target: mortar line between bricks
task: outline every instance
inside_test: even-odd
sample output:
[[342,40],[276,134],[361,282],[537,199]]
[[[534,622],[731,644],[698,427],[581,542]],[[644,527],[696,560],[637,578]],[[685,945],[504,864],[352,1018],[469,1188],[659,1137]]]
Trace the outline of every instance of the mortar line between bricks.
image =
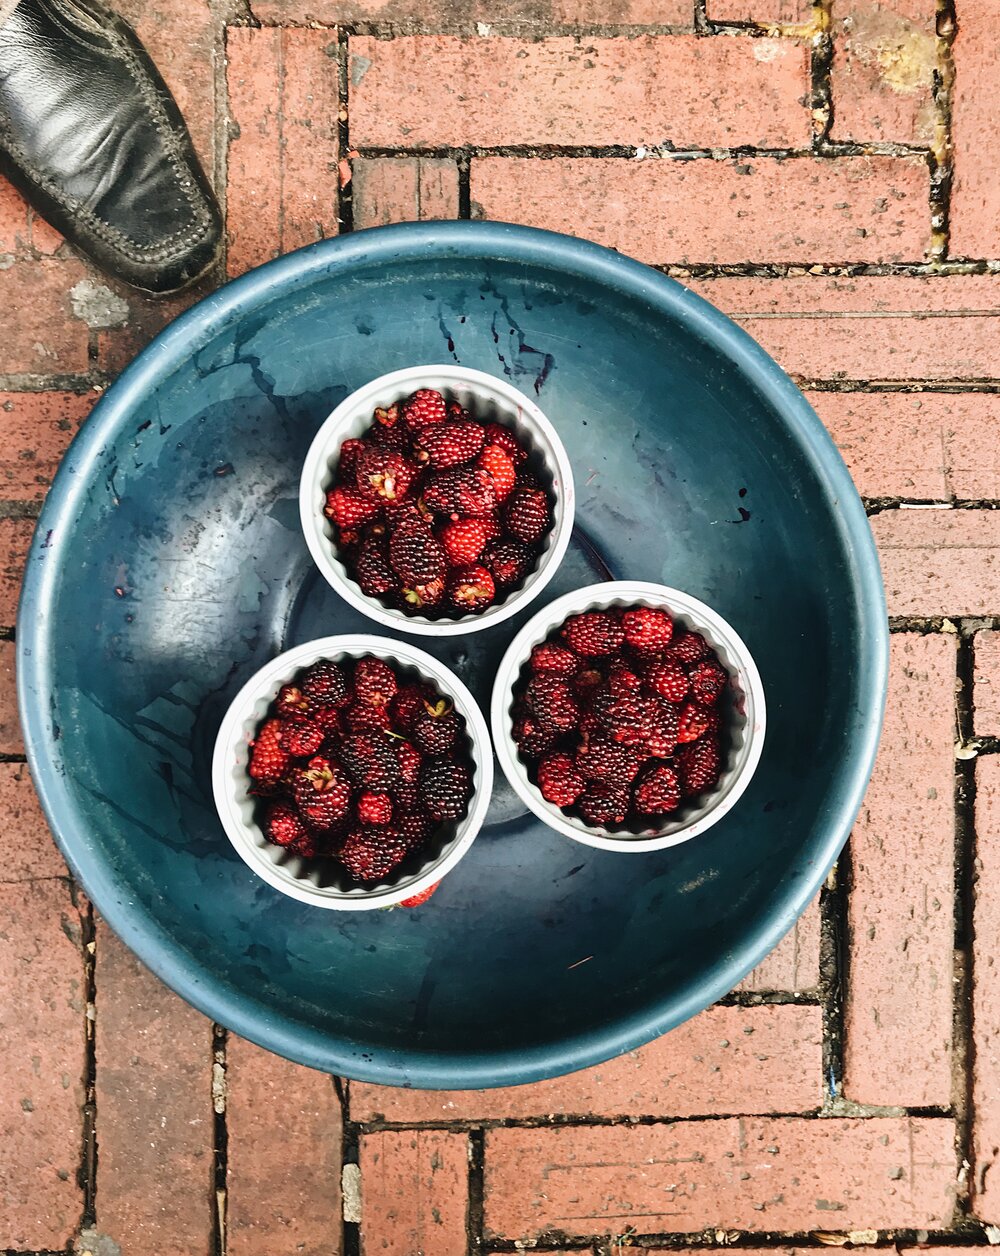
[[467,1214],[466,1218],[468,1239],[467,1256],[481,1256],[484,1247],[485,1171],[485,1136],[483,1128],[474,1128],[469,1130],[469,1159],[467,1197]]
[[471,183],[471,158],[467,152],[457,158],[458,186],[458,220],[470,220],[472,216]]
[[[642,163],[660,161],[685,163],[696,162],[743,161],[766,158],[781,160],[842,158],[848,160],[882,156],[900,159],[930,159],[930,150],[925,146],[886,143],[863,145],[851,143],[827,144],[821,148],[780,146],[762,147],[743,145],[711,149],[698,146],[671,148],[643,145],[648,155],[642,158]],[[530,158],[534,160],[569,159],[603,159],[636,162],[637,145],[563,145],[551,143],[526,143],[499,145],[460,145],[432,144],[412,146],[400,145],[366,145],[359,143],[356,150],[365,158],[415,157],[455,158],[466,151],[474,158]]]
[[214,1256],[226,1256],[228,1204],[228,1137],[227,1114],[227,1063],[228,1029],[214,1022],[213,1030],[211,1085],[211,1095],[213,1122],[213,1179],[212,1240]]
[[[352,160],[346,156],[351,151],[349,131],[350,126],[349,107],[349,33],[343,27],[339,27],[337,38],[338,47],[337,68],[338,90],[338,147],[340,160]],[[338,229],[339,233],[350,233],[354,230],[353,213],[353,180],[345,186],[340,178],[338,169],[337,185]]]
[[956,20],[954,0],[937,0],[936,15],[936,48],[937,64],[934,71],[933,94],[935,117],[935,133],[931,148],[931,164],[930,201],[934,239],[933,252],[937,261],[947,258],[950,245],[950,210],[953,175],[952,114],[954,79],[953,43],[956,31]]
[[693,25],[695,30],[698,34],[707,36],[712,34],[712,27],[707,15],[707,0],[693,0]]
[[[619,1256],[620,1252],[667,1249],[688,1252],[719,1252],[741,1247],[780,1249],[791,1246],[817,1252],[830,1251],[830,1245],[821,1243],[811,1231],[764,1232],[740,1230],[733,1227],[726,1227],[726,1242],[711,1242],[711,1229],[687,1233],[662,1232],[625,1235],[627,1246],[621,1247],[613,1242],[609,1247],[591,1238],[574,1238],[558,1232],[549,1232],[532,1237],[531,1251],[537,1248],[559,1251],[595,1251],[602,1256]],[[901,1246],[939,1246],[960,1249],[988,1250],[990,1245],[982,1227],[969,1225],[958,1232],[951,1230],[890,1229],[879,1231],[876,1243],[855,1247],[855,1251],[880,1250],[890,1252]],[[493,1238],[489,1240],[487,1253],[525,1252],[525,1246],[521,1240]],[[846,1246],[849,1230],[823,1232],[843,1236]]]
[[[359,1165],[359,1126],[350,1117],[350,1081],[332,1074],[331,1081],[341,1107],[342,1142],[341,1155],[342,1176],[344,1165]],[[345,1219],[342,1205],[340,1222],[341,1230],[341,1256],[360,1256],[361,1246],[361,1223],[355,1220],[349,1221]]]
[[844,1001],[847,978],[847,938],[848,922],[847,897],[850,880],[850,845],[848,840],[826,880],[820,894],[820,938],[819,985],[822,1010],[823,1046],[822,1054],[824,1107],[828,1108],[842,1099],[844,1068]]
[[[81,1229],[96,1226],[97,1175],[98,1155],[96,1085],[96,1025],[97,1003],[96,976],[96,919],[93,905],[88,899],[86,912],[82,919],[82,935],[81,939],[84,974],[85,997],[84,1002],[85,1032],[83,1125],[79,1181],[83,1192],[84,1202]],[[75,883],[71,882],[71,893],[76,896]]]
[[825,155],[825,151],[831,147],[830,136],[834,114],[831,74],[834,48],[831,33],[831,14],[832,0],[823,0],[814,10],[818,17],[819,30],[810,42],[811,111],[811,124],[813,132],[813,151],[818,155]]

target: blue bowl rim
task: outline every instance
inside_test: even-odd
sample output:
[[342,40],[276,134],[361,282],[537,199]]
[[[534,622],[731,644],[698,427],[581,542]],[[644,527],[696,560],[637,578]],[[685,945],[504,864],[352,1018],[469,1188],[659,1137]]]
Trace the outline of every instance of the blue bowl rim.
[[[100,399],[63,460],[36,526],[21,594],[16,629],[19,709],[30,770],[49,824],[71,870],[109,926],[160,979],[200,1011],[244,1037],[287,1058],[329,1073],[381,1084],[443,1089],[480,1088],[527,1083],[588,1067],[635,1048],[672,1029],[725,995],[773,949],[814,897],[848,837],[870,776],[881,729],[888,675],[888,627],[878,558],[865,511],[837,448],[801,392],[771,357],[744,331],[703,298],[663,274],[600,245],[548,231],[496,222],[433,222],[386,226],[321,241],[265,264],[224,285],[177,318],[144,349]],[[853,755],[836,769],[836,803],[827,814],[824,836],[803,853],[796,875],[788,877],[779,902],[748,926],[743,945],[703,974],[699,983],[628,1016],[555,1041],[503,1050],[428,1052],[415,1047],[379,1053],[348,1038],[304,1025],[219,980],[206,964],[177,944],[151,915],[122,896],[112,863],[96,848],[72,803],[59,747],[47,715],[53,623],[51,614],[64,524],[71,524],[100,454],[140,399],[173,369],[190,339],[210,339],[282,287],[294,288],[343,268],[431,257],[441,260],[475,257],[571,273],[606,285],[678,322],[728,359],[786,421],[825,490],[853,576],[860,626]]]

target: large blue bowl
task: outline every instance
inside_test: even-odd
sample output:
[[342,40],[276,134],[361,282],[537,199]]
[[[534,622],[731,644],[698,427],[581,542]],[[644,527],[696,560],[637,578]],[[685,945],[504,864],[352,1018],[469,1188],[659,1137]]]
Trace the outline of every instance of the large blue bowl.
[[[883,708],[887,643],[882,587],[866,517],[838,453],[799,391],[755,343],[710,305],[661,275],[600,247],[555,235],[497,224],[453,223],[384,228],[318,244],[257,269],[202,301],[156,339],[104,396],[65,459],[37,526],[17,627],[21,711],[31,767],[49,820],[68,862],[107,921],[150,967],[196,1007],[248,1038],[300,1062],[356,1078],[427,1087],[477,1087],[530,1081],[599,1062],[667,1031],[726,993],[772,948],[814,895],[847,836],[871,768]],[[681,587],[714,606],[744,636],[762,672],[770,714],[767,741],[756,779],[735,810],[699,840],[657,854],[623,855],[585,848],[548,830],[501,787],[478,843],[426,908],[336,917],[287,899],[256,878],[231,849],[213,810],[208,771],[215,732],[231,696],[264,661],[292,643],[367,626],[317,578],[297,526],[299,465],[319,423],[348,392],[384,371],[450,359],[506,377],[538,397],[568,446],[580,499],[571,553],[543,599],[596,579],[631,577]],[[432,642],[486,704],[496,660],[532,609],[491,631]]]

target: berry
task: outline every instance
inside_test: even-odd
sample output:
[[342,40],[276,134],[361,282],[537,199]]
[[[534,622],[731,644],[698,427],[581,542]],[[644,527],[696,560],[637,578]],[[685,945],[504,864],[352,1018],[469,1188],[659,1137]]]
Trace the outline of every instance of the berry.
[[516,468],[511,455],[498,443],[485,445],[476,462],[476,466],[488,472],[493,479],[497,500],[502,503],[514,488],[516,480]]
[[590,740],[585,748],[578,752],[575,761],[577,769],[585,780],[612,780],[624,786],[634,778],[643,759],[641,753],[607,739],[598,737]]
[[626,644],[638,653],[647,654],[662,650],[669,645],[673,634],[673,621],[665,611],[656,608],[641,607],[624,612],[622,618],[622,625]]
[[393,810],[392,799],[389,794],[365,792],[360,795],[357,804],[358,817],[364,825],[384,826],[389,824],[392,818]]
[[728,675],[724,668],[716,661],[707,659],[699,662],[693,666],[689,673],[691,686],[695,699],[704,705],[709,706],[718,702],[728,683]]
[[547,495],[539,488],[518,488],[511,493],[505,504],[503,514],[507,530],[518,540],[528,545],[536,545],[550,528],[551,516]]
[[354,674],[354,686],[358,700],[367,705],[382,708],[386,707],[399,688],[395,674],[390,666],[382,659],[366,655],[357,662]]
[[311,713],[313,704],[310,698],[298,687],[294,685],[283,685],[279,690],[274,704],[278,716],[283,719],[298,715],[303,715]]
[[686,632],[678,640],[676,636],[663,656],[664,660],[684,664],[691,664],[709,656],[711,652],[711,648],[700,633]]
[[362,440],[350,438],[344,441],[341,446],[337,470],[337,479],[339,484],[354,487],[356,483],[356,471],[358,460],[367,447],[366,443]]
[[562,629],[562,636],[572,650],[578,654],[588,657],[598,657],[612,653],[620,647],[624,638],[624,633],[620,622],[613,616],[605,612],[586,612],[569,617]]
[[381,597],[399,587],[399,581],[389,562],[388,549],[385,538],[371,536],[363,541],[355,566],[354,574],[363,593],[371,597]]
[[612,740],[622,745],[634,747],[645,746],[651,733],[653,721],[652,700],[641,698],[630,694],[613,700],[607,710],[606,720]]
[[441,576],[427,581],[414,583],[412,587],[404,586],[401,599],[404,609],[411,610],[437,606],[444,600],[445,588],[445,581]]
[[674,752],[677,742],[679,727],[678,713],[674,706],[660,699],[651,699],[649,730],[645,745],[650,755],[660,758],[669,758]]
[[678,703],[682,702],[690,689],[690,682],[686,672],[675,663],[654,662],[645,670],[644,679],[647,689],[669,702]]
[[443,578],[447,569],[444,550],[427,524],[417,519],[407,518],[394,532],[390,541],[390,563],[408,588],[413,588]]
[[340,708],[330,705],[324,705],[316,708],[311,718],[323,730],[324,734],[341,734],[342,728]]
[[598,686],[603,684],[603,677],[601,672],[591,668],[578,673],[572,677],[571,683],[574,693],[581,702],[589,702]]
[[570,650],[554,642],[543,642],[533,647],[529,659],[529,668],[535,673],[550,673],[566,677],[574,675],[580,667],[580,659]]
[[648,769],[640,776],[633,793],[635,809],[642,813],[651,815],[668,813],[676,809],[681,800],[681,788],[677,773],[668,765],[657,765]]
[[577,805],[584,820],[591,825],[606,827],[619,825],[624,821],[629,809],[629,793],[614,782],[597,781],[588,784],[587,788],[578,798]]
[[468,462],[479,453],[483,446],[483,429],[478,423],[462,420],[446,423],[432,423],[421,430],[414,442],[414,456],[417,462],[436,469],[441,469],[460,465]]
[[443,396],[437,390],[421,389],[413,393],[401,406],[403,420],[412,433],[429,424],[444,421],[447,416],[446,406]]
[[[405,813],[398,815],[393,832],[405,842],[408,850],[417,850],[425,844],[437,828],[437,823],[418,803],[407,808]],[[397,813],[401,809],[397,805]]]
[[439,530],[438,537],[444,549],[449,563],[454,567],[476,562],[490,537],[490,529],[486,520],[474,519],[458,519],[449,521]]
[[399,766],[401,777],[404,783],[414,785],[419,781],[419,775],[423,759],[419,751],[408,740],[397,743],[396,750],[396,755]]
[[386,407],[376,407],[373,413],[373,421],[372,434],[376,434],[379,428],[394,428],[398,426],[401,418],[401,408],[397,403],[393,403]]
[[338,664],[328,660],[319,660],[311,665],[303,675],[301,683],[304,694],[311,699],[326,705],[342,706],[350,699],[346,677],[343,670]]
[[349,735],[341,743],[339,753],[345,768],[353,781],[358,788],[375,792],[392,792],[400,778],[399,765],[388,738],[374,730]]
[[356,488],[349,486],[338,486],[327,493],[326,503],[323,513],[339,527],[345,529],[352,529],[375,518],[378,512],[377,502],[361,494]]
[[381,879],[403,860],[408,851],[405,841],[398,834],[359,827],[348,834],[338,853],[338,857],[351,874],[359,881],[376,881]]
[[541,793],[546,800],[560,807],[571,806],[586,787],[584,778],[577,769],[569,755],[564,753],[558,753],[547,756],[538,764],[538,782]]
[[687,701],[682,709],[679,718],[677,737],[677,743],[687,743],[694,742],[713,726],[713,717],[717,721],[717,713],[693,701]]
[[345,711],[344,722],[351,733],[359,733],[367,731],[389,731],[391,727],[391,717],[386,706],[373,705],[367,702],[361,701],[351,704]]
[[524,461],[528,455],[526,450],[521,446],[513,432],[499,423],[491,422],[485,426],[484,430],[486,439],[489,444],[498,446],[507,453],[515,465]]
[[283,725],[279,719],[270,719],[264,723],[252,745],[248,770],[252,779],[265,784],[273,784],[279,781],[287,769],[290,755],[281,747],[280,741]]
[[541,728],[549,731],[564,732],[572,728],[577,724],[580,714],[578,705],[567,682],[562,678],[551,674],[536,677],[530,681],[525,690],[525,701],[537,719]]
[[470,771],[464,764],[445,760],[436,760],[425,766],[421,774],[420,787],[422,801],[431,816],[440,821],[459,819],[465,815],[472,792],[472,783]]
[[679,776],[684,795],[690,797],[713,787],[717,784],[720,775],[721,759],[718,741],[713,738],[705,738],[685,747],[678,754],[677,761]]
[[359,457],[356,472],[357,488],[362,495],[378,502],[383,500],[396,501],[405,497],[416,476],[416,471],[402,454],[394,450],[370,448]]
[[525,547],[515,540],[489,544],[483,555],[483,563],[490,572],[497,586],[508,589],[520,583],[527,573],[531,564],[531,556]]
[[441,882],[436,882],[416,895],[400,901],[400,906],[410,908],[420,906],[427,902],[439,886]]
[[425,712],[427,704],[434,696],[428,687],[414,684],[401,686],[390,702],[390,711],[395,725],[404,732],[411,732],[418,717]]
[[314,828],[326,828],[346,814],[351,803],[351,788],[349,779],[340,764],[321,756],[310,759],[307,769],[298,769],[293,775],[293,792],[300,816]]
[[446,514],[455,517],[486,518],[495,511],[497,503],[496,493],[492,477],[488,472],[480,468],[458,467],[430,474],[423,488],[422,501],[427,509],[438,514]]
[[529,713],[522,713],[515,718],[512,727],[512,735],[522,754],[529,758],[536,758],[546,752],[556,740],[556,732],[543,728],[536,717]]
[[302,835],[296,838],[288,847],[291,852],[302,857],[315,857],[319,852],[320,844],[316,834],[306,829]]
[[263,827],[266,838],[275,845],[289,847],[298,840],[306,836],[307,831],[297,812],[285,803],[275,803],[270,805],[265,814]]
[[324,740],[324,731],[315,721],[295,716],[285,722],[279,738],[280,746],[290,754],[296,756],[307,756],[315,754]]
[[444,703],[440,703],[433,707],[428,703],[424,712],[415,721],[412,732],[413,741],[420,751],[431,756],[444,754],[454,746],[461,726],[460,718],[454,710]]
[[495,599],[496,591],[493,577],[487,569],[480,565],[469,565],[456,568],[450,574],[446,588],[446,596],[449,603],[454,609],[462,613],[478,612],[490,606]]
[[638,693],[642,686],[642,681],[625,663],[617,662],[611,665],[608,676],[609,692],[616,698]]

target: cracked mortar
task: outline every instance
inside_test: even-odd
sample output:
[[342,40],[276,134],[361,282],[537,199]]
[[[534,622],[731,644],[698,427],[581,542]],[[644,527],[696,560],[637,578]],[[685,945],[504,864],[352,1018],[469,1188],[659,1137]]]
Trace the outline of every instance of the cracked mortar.
[[114,1240],[92,1228],[82,1230],[74,1250],[75,1256],[122,1256],[121,1247]]
[[107,287],[90,279],[85,279],[78,282],[70,291],[69,296],[74,315],[92,329],[102,329],[118,327],[127,323],[130,315],[130,308],[127,302]]

